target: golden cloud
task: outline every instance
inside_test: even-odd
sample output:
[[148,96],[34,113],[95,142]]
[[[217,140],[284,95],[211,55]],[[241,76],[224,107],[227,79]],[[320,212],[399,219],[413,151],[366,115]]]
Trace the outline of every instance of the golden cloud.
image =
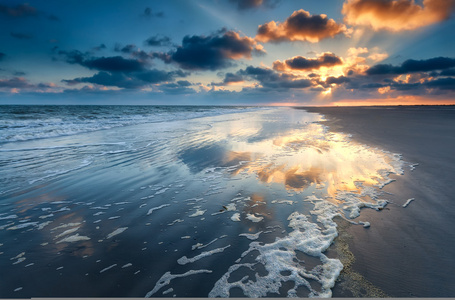
[[259,26],[257,31],[256,40],[263,42],[304,41],[308,41],[314,43],[326,38],[333,37],[341,33],[347,33],[348,31],[345,25],[336,23],[333,19],[329,19],[325,14],[317,15],[310,15],[310,13],[302,9],[293,12],[293,14],[282,23],[273,21]]
[[342,12],[345,16],[344,21],[351,25],[361,25],[368,26],[376,30],[387,30],[396,32],[406,30],[410,30],[440,22],[449,18],[455,7],[455,0],[423,0],[423,6],[416,4],[413,0],[347,0],[343,5]]

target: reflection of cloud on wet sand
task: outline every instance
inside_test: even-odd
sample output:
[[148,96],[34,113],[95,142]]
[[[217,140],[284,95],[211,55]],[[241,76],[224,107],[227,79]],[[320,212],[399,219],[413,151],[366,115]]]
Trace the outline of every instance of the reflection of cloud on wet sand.
[[[232,175],[237,175],[243,171],[256,174],[259,181],[265,183],[281,183],[287,189],[301,192],[313,186],[318,189],[325,189],[334,202],[337,193],[341,191],[360,192],[359,181],[363,186],[380,186],[390,172],[396,173],[390,159],[386,153],[351,141],[347,135],[340,133],[327,133],[321,124],[309,124],[306,129],[289,132],[282,136],[251,143],[235,143],[232,151],[227,152],[224,163],[230,161],[229,165],[239,164]],[[241,149],[251,151],[235,151],[236,146]]]

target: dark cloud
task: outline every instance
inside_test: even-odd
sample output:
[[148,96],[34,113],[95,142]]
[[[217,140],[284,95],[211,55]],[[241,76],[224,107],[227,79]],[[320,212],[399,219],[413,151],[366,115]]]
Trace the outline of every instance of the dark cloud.
[[1,61],[5,58],[6,54],[1,52],[0,53],[0,61]]
[[136,50],[136,46],[132,44],[128,44],[128,45],[122,47],[121,45],[116,45],[114,49],[115,51],[120,52],[127,53],[131,53],[135,51]]
[[105,86],[113,86],[128,89],[137,89],[149,86],[149,85],[172,81],[177,77],[183,77],[187,74],[180,71],[174,71],[168,72],[155,69],[145,70],[138,72],[129,73],[115,72],[109,72],[101,71],[90,77],[82,77],[69,80],[61,80],[69,85],[73,85],[81,83],[90,83]]
[[282,62],[278,60],[273,63],[273,68],[278,71],[297,70],[307,71],[310,70],[318,69],[322,67],[332,67],[337,65],[341,65],[343,63],[341,58],[332,53],[324,53],[315,59],[307,58],[301,56],[297,56]]
[[0,5],[0,13],[6,15],[10,17],[23,17],[34,16],[38,15],[38,11],[33,7],[26,3],[27,4],[21,4],[14,6],[8,6],[1,4]]
[[145,41],[144,44],[148,46],[167,46],[171,45],[171,40],[170,38],[166,36],[165,36],[156,35],[152,36]]
[[153,12],[151,8],[150,7],[146,7],[142,15],[143,16],[148,18],[157,17],[161,18],[164,17],[164,12],[156,12],[158,13]]
[[154,52],[150,53],[150,55],[151,57],[159,59],[168,64],[172,62],[172,55],[168,53],[160,52]]
[[292,15],[282,23],[278,23],[274,21],[261,25],[258,28],[256,39],[261,42],[272,42],[295,41],[302,41],[317,42],[323,39],[336,36],[336,35],[348,32],[345,25],[336,23],[333,19],[328,19],[326,15],[310,15],[310,13],[302,9],[297,11],[294,11]]
[[12,77],[14,78],[6,79],[0,79],[0,88],[30,88],[34,86],[32,85],[30,85],[24,78],[20,77]]
[[455,76],[455,68],[451,69],[449,69],[441,71],[439,74],[441,76]]
[[55,87],[55,85],[53,84],[44,83],[34,84],[29,83],[25,78],[21,77],[12,77],[14,78],[4,79],[0,79],[0,89],[5,89],[9,90],[14,89],[22,89],[40,91],[47,90]]
[[242,37],[236,32],[223,29],[216,33],[208,36],[184,36],[182,43],[177,49],[166,54],[161,53],[153,54],[155,57],[159,58],[168,63],[171,62],[177,63],[181,68],[189,70],[215,70],[228,67],[232,65],[232,60],[244,58],[251,58],[252,54],[263,53],[262,46],[256,43],[252,38],[246,37]]
[[410,59],[403,62],[401,66],[394,66],[390,64],[379,64],[369,68],[366,72],[367,75],[378,75],[397,74],[395,75],[404,74],[418,72],[426,72],[438,70],[442,70],[451,68],[455,67],[455,58],[441,57],[437,57],[429,59],[425,60],[416,60]]
[[141,88],[144,84],[144,83],[128,76],[122,73],[117,73],[99,72],[91,77],[83,77],[77,78],[70,80],[61,80],[69,85],[73,85],[81,83],[89,83],[96,84],[104,86],[115,86],[120,88],[133,89]]
[[192,85],[192,83],[186,80],[179,80],[181,81],[177,81],[177,84],[182,87],[187,87]]
[[440,78],[435,80],[429,81],[425,83],[425,86],[429,88],[436,88],[444,90],[450,90],[455,91],[455,78],[451,77],[447,77],[449,78]]
[[412,30],[421,27],[430,25],[448,19],[455,8],[455,0],[424,0],[422,6],[413,0],[346,0],[343,6],[342,12],[345,16],[344,20],[349,24],[354,25],[363,25],[368,26],[376,30],[386,30],[393,31]]
[[12,32],[10,32],[10,36],[18,39],[32,39],[33,37],[33,35],[24,33]]
[[144,51],[139,49],[136,45],[131,44],[124,46],[119,45],[121,44],[117,44],[114,49],[114,51],[119,52],[126,54],[129,54],[140,61],[141,63],[145,63],[146,60],[155,58],[156,57]]
[[329,85],[332,84],[338,84],[336,85],[342,84],[348,82],[350,82],[350,79],[344,76],[335,77],[331,76],[330,76],[326,79],[325,83]]
[[[172,94],[176,95],[183,94],[193,94],[197,92],[192,88],[188,87],[191,86],[191,82],[189,85],[184,84],[180,84],[181,81],[180,81],[176,83],[169,83],[163,84],[158,86],[159,90],[166,93],[167,94]],[[185,82],[189,83],[188,81]]]
[[103,50],[107,48],[105,44],[100,44],[100,45],[93,48],[93,50],[98,51],[99,51]]
[[137,60],[133,59],[126,59],[120,56],[116,56],[112,57],[103,57],[91,59],[86,60],[82,62],[82,65],[90,69],[94,69],[102,71],[117,72],[123,72],[127,73],[131,72],[142,71],[144,70],[144,64]]
[[73,64],[78,64],[82,66],[100,71],[117,72],[122,72],[127,73],[131,72],[144,71],[146,66],[145,62],[135,59],[127,59],[120,56],[104,57],[89,57],[89,53],[83,53],[77,50],[71,51],[59,51],[59,54],[65,56],[67,62]]
[[257,8],[262,7],[269,8],[273,8],[277,6],[281,1],[282,0],[230,0],[228,1],[236,5],[238,10],[244,10]]
[[219,83],[216,83],[212,82],[211,85],[214,86],[221,86],[230,85],[228,84],[243,82],[244,80],[243,76],[239,74],[230,73],[226,73],[223,81]]
[[149,84],[154,84],[173,80],[176,73],[174,72],[166,72],[161,70],[153,69],[149,70],[135,74],[136,78],[137,78]]
[[249,66],[247,68],[238,72],[238,74],[258,81],[264,88],[271,89],[298,89],[305,88],[309,87],[313,85],[313,81],[306,79],[299,79],[294,76],[290,74],[276,72],[272,69]]

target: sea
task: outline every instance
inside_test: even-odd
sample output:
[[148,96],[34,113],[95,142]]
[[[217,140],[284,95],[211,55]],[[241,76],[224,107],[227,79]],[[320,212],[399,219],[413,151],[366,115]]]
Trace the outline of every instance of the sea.
[[[0,106],[0,268],[3,274],[0,283],[0,297],[332,297],[334,289],[351,278],[346,275],[349,251],[341,238],[345,226],[368,232],[373,224],[370,215],[380,215],[391,206],[390,195],[384,188],[395,184],[419,166],[399,153],[356,141],[349,133],[330,131],[323,114],[284,107],[150,106],[5,106]],[[400,202],[400,207],[412,206],[417,194]],[[367,288],[382,297],[381,289]]]

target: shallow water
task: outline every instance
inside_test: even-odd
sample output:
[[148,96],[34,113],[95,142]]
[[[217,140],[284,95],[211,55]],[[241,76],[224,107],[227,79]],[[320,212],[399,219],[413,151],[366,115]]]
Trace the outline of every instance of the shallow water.
[[[75,122],[74,110],[66,107],[56,122],[53,114],[51,125],[44,125],[46,136],[41,135],[39,126],[15,129],[9,122],[7,130],[9,139],[0,144],[0,170],[2,186],[0,192],[0,268],[11,275],[0,282],[0,295],[4,297],[109,297],[151,297],[304,296],[328,297],[343,266],[335,253],[329,257],[325,250],[335,241],[338,234],[334,217],[341,217],[358,226],[368,228],[368,220],[359,215],[362,208],[382,210],[387,203],[387,195],[381,194],[381,187],[392,182],[389,175],[403,173],[409,166],[399,155],[353,142],[346,134],[329,132],[321,123],[322,115],[287,108],[211,109],[195,112],[195,108],[188,108],[188,118],[181,108],[179,119],[174,117],[175,111],[162,112],[159,120],[153,116],[156,112],[133,111],[146,117],[132,123],[121,119],[122,115],[105,113],[97,124],[107,124],[117,118],[116,126],[86,127]],[[46,112],[35,107],[27,112],[27,118],[47,119]],[[79,128],[57,134],[53,131],[58,122]],[[21,140],[25,130],[29,138]]]

